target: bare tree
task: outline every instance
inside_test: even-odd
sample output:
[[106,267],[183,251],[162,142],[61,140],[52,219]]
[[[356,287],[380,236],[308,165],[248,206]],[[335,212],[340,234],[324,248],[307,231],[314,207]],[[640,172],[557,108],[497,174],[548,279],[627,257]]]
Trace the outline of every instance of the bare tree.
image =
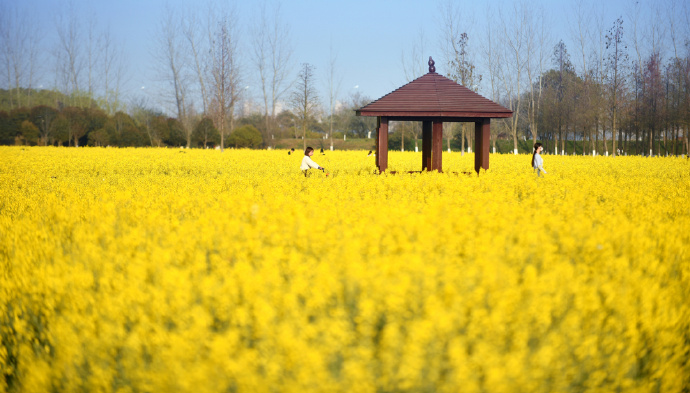
[[335,111],[335,107],[341,86],[342,78],[337,78],[336,74],[337,74],[336,66],[337,56],[333,54],[333,50],[331,45],[329,61],[326,73],[327,75],[327,87],[329,95],[329,127],[330,149],[332,152],[333,148],[333,127]]
[[565,44],[562,40],[554,47],[553,62],[556,68],[557,75],[553,84],[554,95],[555,97],[553,104],[555,107],[558,136],[555,142],[555,154],[559,154],[558,141],[561,141],[560,154],[562,155],[566,154],[565,148],[565,144],[568,134],[568,126],[570,110],[574,88],[575,71]]
[[575,26],[571,25],[571,34],[577,46],[581,63],[581,74],[585,76],[588,72],[587,52],[591,34],[588,23],[591,19],[591,12],[588,12],[589,8],[589,4],[586,3],[586,0],[574,0],[571,14],[575,16],[574,20]]
[[[461,19],[461,14],[457,6],[451,2],[447,2],[442,6],[440,14],[443,15],[443,28],[441,45],[448,69],[447,76],[456,82],[476,92],[478,91],[482,76],[477,74],[468,46],[469,42],[469,36],[466,29],[460,29],[459,22]],[[463,123],[460,127],[461,133],[461,154],[464,154],[466,137],[470,148],[472,145],[474,124]],[[448,150],[450,152],[450,144],[455,135],[455,131],[458,127],[456,123],[442,129],[447,140]],[[467,26],[468,22],[463,24]]]
[[56,50],[57,54],[56,60],[61,76],[61,83],[64,93],[71,96],[73,104],[82,106],[86,104],[82,98],[81,82],[85,65],[83,40],[83,30],[78,17],[74,8],[74,4],[70,3],[67,16],[63,13],[59,14],[56,24],[58,40],[59,40]]
[[253,50],[253,60],[257,70],[264,103],[265,133],[264,139],[268,140],[274,134],[273,127],[275,120],[277,106],[282,97],[291,87],[289,77],[291,66],[292,49],[289,26],[283,22],[279,3],[271,10],[267,9],[266,3],[261,3],[258,19],[251,30]]
[[[418,34],[418,38],[412,45],[408,54],[404,50],[401,54],[401,62],[406,81],[409,82],[420,77],[426,73],[426,69],[428,56],[426,52],[427,41],[426,40],[424,31],[420,29]],[[410,128],[415,140],[415,152],[419,151],[418,144],[418,138],[421,131],[421,126],[420,122],[413,122]],[[402,150],[404,150],[404,136],[405,126],[403,122],[401,126],[402,138]]]
[[[459,83],[473,91],[477,92],[483,75],[478,75],[474,63],[471,59],[468,52],[468,46],[469,38],[467,33],[462,33],[457,36],[448,36],[458,40],[451,44],[452,51],[449,63],[449,69],[448,76],[454,81]],[[472,134],[473,124],[462,123],[461,154],[464,154],[464,145],[465,137],[467,137],[469,146],[472,146]],[[450,142],[453,137],[453,128],[449,128],[447,133],[448,149],[450,152]]]
[[631,0],[631,6],[627,8],[629,9],[628,18],[632,24],[631,36],[632,42],[636,57],[637,71],[638,75],[642,74],[643,61],[642,37],[643,34],[640,20],[641,8],[640,2],[636,0]]
[[154,118],[160,114],[156,113],[150,106],[149,101],[145,98],[141,97],[134,100],[131,107],[130,114],[136,125],[144,129],[152,147],[161,147],[163,137],[159,133],[157,128],[153,124]]
[[[495,25],[488,23],[483,44],[483,51],[485,62],[484,66],[488,73],[491,90],[491,99],[495,102],[500,102],[500,83],[499,74],[501,59],[496,38],[498,34],[494,32]],[[493,151],[496,152],[496,142],[498,138],[499,126],[491,126],[491,136],[493,139]],[[508,122],[504,117],[496,124],[507,129]],[[490,6],[487,6],[486,13],[488,15],[494,13]]]
[[192,131],[189,126],[188,112],[191,106],[187,96],[190,87],[189,78],[186,72],[183,41],[180,35],[180,25],[179,20],[173,11],[170,7],[166,7],[164,14],[164,19],[161,21],[157,38],[157,49],[156,56],[159,63],[164,80],[169,84],[174,96],[174,106],[176,110],[177,118],[182,126],[187,142],[187,147],[191,146],[191,137]]
[[613,138],[612,153],[614,157],[617,151],[616,134],[618,128],[617,119],[619,102],[622,100],[624,86],[626,81],[627,49],[623,42],[623,20],[618,18],[613,25],[606,36],[606,46],[608,53],[606,61],[606,74],[608,82],[609,96],[609,106],[611,113],[612,128],[611,129]]
[[502,57],[504,62],[499,70],[500,79],[507,97],[509,108],[513,111],[513,115],[509,122],[514,145],[514,154],[518,153],[517,138],[517,131],[521,106],[521,101],[522,97],[521,92],[524,77],[525,61],[524,51],[527,44],[527,21],[530,10],[526,3],[514,4],[512,15],[507,15],[499,10],[499,17],[502,29],[502,35],[503,49],[505,53]]
[[[593,77],[597,70],[589,62],[588,57],[591,53],[591,45],[593,41],[593,33],[589,22],[595,17],[591,9],[591,4],[584,3],[587,0],[576,0],[573,7],[573,11],[576,15],[576,26],[571,26],[573,35],[579,52],[579,56],[581,60],[581,73],[583,82],[578,90],[580,93],[578,102],[579,106],[577,109],[578,118],[574,119],[581,128],[582,133],[583,155],[586,154],[586,135],[589,131],[590,143],[591,141],[591,126],[596,116],[595,114],[598,110],[596,101],[597,93],[595,83],[597,79]],[[573,132],[575,132],[575,124],[573,124]]]
[[544,65],[546,58],[546,47],[551,45],[547,41],[547,30],[544,24],[546,17],[543,8],[539,7],[533,13],[528,15],[527,24],[526,68],[529,84],[529,94],[528,117],[533,143],[537,143],[538,133],[538,123],[537,119],[541,104],[543,87],[542,78],[544,74]]
[[401,55],[401,62],[406,80],[409,82],[422,76],[427,72],[427,60],[428,56],[426,53],[427,42],[424,31],[420,29],[418,35],[417,39],[411,46],[410,53],[406,53],[403,51]]
[[604,13],[603,4],[601,4],[594,10],[598,10],[593,19],[595,25],[594,30],[594,34],[592,35],[595,53],[595,60],[593,64],[593,74],[595,79],[593,84],[592,101],[592,110],[594,117],[594,130],[595,142],[591,153],[596,156],[599,143],[599,136],[601,132],[605,153],[608,157],[608,144],[605,119],[607,103],[606,84],[606,29],[604,19]]
[[[187,44],[188,49],[191,53],[192,67],[199,85],[199,92],[201,96],[203,113],[206,113],[209,109],[209,97],[207,85],[208,71],[207,56],[203,55],[209,51],[208,45],[204,45],[203,35],[201,31],[203,24],[195,8],[190,7],[182,21],[182,31]],[[210,30],[214,28],[212,21],[213,10],[209,8],[207,24]],[[209,39],[212,34],[209,33]]]
[[100,48],[99,52],[100,68],[101,72],[99,76],[101,80],[103,90],[102,92],[103,96],[102,100],[105,111],[111,115],[123,109],[121,101],[121,89],[126,77],[126,55],[121,46],[114,42],[109,28],[100,36],[98,47]]
[[[0,59],[2,62],[2,70],[3,74],[2,79],[3,83],[6,82],[7,89],[11,92],[13,84],[13,68],[12,63],[13,55],[16,50],[16,45],[14,44],[13,33],[16,31],[13,25],[15,18],[12,18],[12,12],[6,4],[0,4]],[[12,94],[10,92],[9,97],[10,110],[14,107],[13,98]]]
[[36,124],[39,131],[38,144],[43,146],[52,144],[54,138],[55,128],[55,120],[58,115],[58,111],[55,109],[45,105],[42,105],[31,108],[31,113],[32,121]]
[[221,137],[221,151],[224,151],[225,136],[231,132],[234,126],[234,110],[241,93],[240,85],[241,79],[238,50],[239,38],[238,19],[234,10],[230,10],[220,15],[215,25],[215,32],[212,36],[211,55],[211,66],[213,98],[212,102],[214,118]]
[[306,130],[309,119],[315,115],[318,108],[318,104],[319,98],[315,86],[315,77],[314,72],[315,68],[311,64],[303,63],[300,68],[296,84],[290,98],[290,102],[295,114],[302,124],[302,134],[304,149],[306,149]]
[[[8,95],[10,107],[31,106],[31,90],[39,69],[40,59],[39,49],[42,33],[42,29],[28,13],[17,8],[13,8],[3,3],[0,7],[0,59],[2,63],[2,70],[5,74],[1,79],[7,82]],[[26,87],[26,97],[23,96],[21,87]]]
[[94,99],[94,83],[97,59],[99,55],[97,52],[98,39],[96,29],[96,16],[92,13],[87,19],[86,46],[86,60],[87,82],[86,80],[87,89],[86,94],[89,100]]
[[[679,48],[683,43],[683,39],[687,40],[688,35],[687,25],[682,22],[684,12],[687,19],[690,8],[686,2],[682,7],[679,7],[676,0],[670,0],[667,10],[667,17],[669,24],[669,31],[673,53],[673,58],[669,67],[671,71],[672,84],[674,87],[673,96],[673,118],[671,127],[675,128],[675,136],[673,137],[672,150],[674,155],[678,154],[676,145],[680,138],[680,132],[681,126],[684,121],[682,113],[684,112],[682,106],[683,92],[688,90],[684,86],[684,80],[683,76],[687,74],[687,70],[683,60],[680,56]],[[686,31],[682,32],[682,26],[686,26]],[[683,147],[681,144],[681,152]],[[683,33],[686,33],[684,38]]]

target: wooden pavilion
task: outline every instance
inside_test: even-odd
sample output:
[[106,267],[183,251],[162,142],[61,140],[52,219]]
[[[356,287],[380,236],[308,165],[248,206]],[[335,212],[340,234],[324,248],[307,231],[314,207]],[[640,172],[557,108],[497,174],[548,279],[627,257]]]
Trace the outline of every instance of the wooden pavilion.
[[443,122],[475,122],[475,170],[479,172],[480,168],[489,169],[490,119],[512,117],[512,111],[435,72],[434,61],[429,57],[429,73],[420,77],[356,111],[357,116],[377,116],[376,163],[380,172],[386,171],[388,164],[388,121],[422,121],[422,170],[442,172],[442,130]]

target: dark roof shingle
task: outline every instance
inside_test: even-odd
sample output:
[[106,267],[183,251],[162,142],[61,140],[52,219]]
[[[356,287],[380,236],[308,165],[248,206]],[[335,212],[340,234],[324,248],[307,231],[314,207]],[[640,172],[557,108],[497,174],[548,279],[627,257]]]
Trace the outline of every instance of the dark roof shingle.
[[435,72],[430,72],[357,110],[356,114],[362,116],[420,117],[456,117],[487,118],[512,117],[512,111]]

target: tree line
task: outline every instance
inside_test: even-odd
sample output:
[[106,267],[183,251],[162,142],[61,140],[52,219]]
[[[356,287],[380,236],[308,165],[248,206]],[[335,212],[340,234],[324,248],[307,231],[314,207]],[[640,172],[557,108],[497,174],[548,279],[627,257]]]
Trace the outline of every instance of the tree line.
[[[213,120],[202,115],[193,121],[191,134],[187,135],[179,119],[143,106],[135,106],[126,111],[118,111],[110,115],[93,100],[90,105],[82,107],[65,105],[70,99],[58,92],[34,91],[25,93],[33,95],[36,100],[44,103],[31,107],[20,107],[9,110],[0,110],[0,144],[9,145],[65,146],[172,147],[216,148],[221,146],[221,135]],[[290,110],[283,110],[276,117],[273,139],[302,138],[322,138],[327,131],[326,126],[330,119],[321,120],[309,115],[305,124]],[[256,112],[236,118],[236,126],[225,140],[225,146],[237,148],[259,148],[271,146],[271,141],[264,141],[265,119],[261,113]],[[359,95],[355,95],[354,100],[334,113],[332,121],[336,124],[346,124],[350,137],[365,138],[369,130],[368,119],[354,116],[353,108],[358,108],[367,103]],[[0,107],[5,107],[11,92],[0,88]],[[344,132],[336,130],[332,135],[337,138],[346,137]]]
[[[366,137],[374,128],[373,119],[355,117],[353,111],[372,100],[359,92],[344,98],[340,93],[337,54],[331,49],[326,70],[317,70],[313,64],[296,63],[290,29],[278,3],[259,3],[248,29],[240,22],[245,19],[234,8],[210,2],[207,6],[184,9],[166,6],[158,22],[152,59],[161,88],[159,102],[135,98],[126,103],[120,92],[127,75],[125,64],[126,54],[107,29],[100,29],[94,20],[81,20],[71,8],[55,18],[56,44],[48,63],[41,51],[41,37],[28,15],[7,7],[0,12],[2,91],[0,95],[0,143],[141,146],[224,146],[245,145],[271,147],[275,138],[330,138],[352,136]],[[426,73],[427,54],[441,52],[438,72],[514,111],[514,117],[492,122],[492,141],[511,138],[517,154],[518,139],[542,141],[551,154],[573,154],[565,146],[583,145],[582,151],[597,154],[687,154],[690,117],[690,14],[688,5],[679,1],[649,2],[632,1],[622,16],[608,21],[602,4],[585,0],[571,0],[568,22],[570,37],[553,37],[550,17],[541,6],[528,2],[516,2],[493,8],[486,6],[487,23],[481,28],[471,27],[462,9],[451,1],[439,5],[435,45],[429,45],[424,33],[401,53],[401,64],[408,82]],[[448,124],[443,127],[448,147],[459,139],[462,152],[473,146],[473,127],[466,124]],[[399,122],[390,126],[403,151],[419,141],[420,124]],[[49,80],[52,74],[52,89],[36,89],[37,80]],[[251,126],[253,135],[232,136],[244,126]],[[245,88],[250,80],[260,93],[250,97]],[[317,83],[328,87],[321,95]],[[49,73],[40,63],[50,64]]]
[[[485,60],[491,59],[492,63],[486,68],[491,84],[492,97],[514,111],[514,116],[502,124],[502,131],[512,138],[516,149],[520,129],[525,138],[542,141],[550,152],[557,154],[573,154],[565,150],[566,141],[581,141],[584,152],[595,154],[619,154],[674,155],[688,153],[688,127],[690,123],[690,36],[688,32],[689,9],[687,4],[671,1],[650,3],[646,9],[641,2],[631,2],[625,14],[613,20],[606,20],[602,9],[583,1],[572,2],[571,50],[561,38],[554,43],[545,24],[548,18],[539,8],[532,8],[526,3],[517,3],[508,11],[499,13],[500,23],[489,27],[485,34],[487,38],[484,47]],[[645,24],[644,13],[650,17]]]
[[[123,147],[152,146],[156,147],[169,146],[189,146],[186,136],[178,119],[140,108],[133,109],[131,114],[119,111],[110,116],[98,106],[88,107],[65,106],[57,108],[45,105],[39,105],[31,108],[21,107],[8,111],[0,111],[0,144],[13,145],[66,146],[114,146]],[[195,125],[191,135],[191,147],[213,147],[220,142],[220,136],[212,121],[207,118],[201,118]],[[260,147],[262,142],[260,133],[252,126],[248,124],[238,128],[228,141],[228,145],[236,147]],[[8,92],[0,90],[0,96]]]

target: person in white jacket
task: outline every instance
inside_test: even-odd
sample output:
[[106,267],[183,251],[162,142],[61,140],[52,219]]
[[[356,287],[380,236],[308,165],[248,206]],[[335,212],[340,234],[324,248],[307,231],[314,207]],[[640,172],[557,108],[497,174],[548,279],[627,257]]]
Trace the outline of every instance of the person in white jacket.
[[538,177],[539,177],[541,173],[547,174],[543,167],[543,160],[540,155],[541,151],[543,151],[543,147],[541,143],[535,143],[534,148],[534,150],[532,160],[532,166],[537,173]]
[[312,147],[308,147],[305,149],[304,156],[300,168],[303,172],[306,177],[310,168],[318,169],[324,171],[324,168],[320,166],[310,158],[314,154],[314,150]]

